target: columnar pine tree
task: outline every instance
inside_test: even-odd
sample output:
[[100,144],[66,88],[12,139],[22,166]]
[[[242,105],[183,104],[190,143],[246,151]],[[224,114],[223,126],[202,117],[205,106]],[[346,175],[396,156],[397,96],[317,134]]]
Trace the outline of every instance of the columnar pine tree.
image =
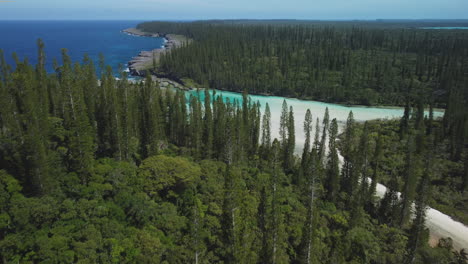
[[257,155],[258,153],[258,149],[260,138],[261,116],[260,107],[260,103],[258,102],[253,104],[250,108],[250,114],[249,121],[250,119],[249,130],[249,137],[250,135],[249,142],[250,146],[248,155]]
[[205,89],[205,92],[204,97],[205,95],[204,105],[205,109],[204,114],[204,136],[205,148],[204,157],[208,159],[212,158],[213,152],[213,140],[214,142],[213,133],[213,116],[211,108],[211,97],[210,93],[208,89]]
[[92,128],[89,121],[83,96],[83,91],[80,89],[79,84],[75,79],[71,67],[71,62],[66,50],[62,50],[63,62],[62,71],[60,77],[60,86],[63,91],[64,117],[64,125],[69,131],[67,139],[68,147],[68,170],[79,172],[82,182],[87,183],[94,156],[95,146],[93,140]]
[[271,214],[270,218],[271,220],[270,224],[271,226],[270,233],[271,237],[270,239],[271,243],[270,250],[270,259],[269,263],[275,264],[278,263],[283,263],[287,261],[285,252],[284,239],[284,228],[282,208],[282,200],[284,199],[282,196],[282,175],[280,166],[281,154],[281,150],[280,143],[275,139],[272,144],[272,153],[271,166],[272,170],[271,181]]
[[207,205],[206,207],[203,203],[199,197],[196,186],[193,186],[185,199],[188,204],[188,212],[187,213],[190,219],[189,223],[190,231],[190,244],[186,246],[192,250],[193,257],[192,259],[193,263],[203,263],[202,259],[203,255],[206,250],[205,246],[203,242],[204,228],[204,218]]
[[17,112],[13,114],[16,119],[18,130],[14,132],[19,133],[19,146],[18,150],[21,154],[22,158],[19,162],[23,173],[23,179],[26,183],[26,191],[36,195],[41,195],[43,194],[49,173],[49,168],[47,162],[47,147],[46,135],[48,122],[41,110],[39,99],[40,97],[34,84],[34,73],[27,61],[18,64],[17,75],[13,77],[11,84],[7,84],[10,88],[13,95],[10,99],[12,103],[16,105],[11,108]]
[[[93,131],[93,136],[97,139],[97,134],[98,128],[97,119],[101,113],[95,110],[99,108],[100,104],[98,100],[100,100],[99,93],[102,89],[98,86],[98,80],[96,74],[96,70],[93,62],[89,56],[85,54],[83,61],[83,70],[84,80],[83,80],[86,84],[84,88],[84,98],[88,115],[89,120]],[[56,108],[56,100],[50,100],[52,105],[50,107],[54,109],[53,112],[59,112]],[[60,91],[54,91],[55,94]],[[50,98],[54,98],[53,94]],[[121,83],[127,83],[126,82]]]
[[319,156],[319,151],[318,153],[320,146],[320,125],[320,121],[318,117],[316,120],[315,127],[314,140],[313,144],[312,151],[315,151]]
[[415,262],[416,252],[419,247],[423,245],[424,241],[422,241],[422,234],[425,227],[425,223],[427,200],[428,195],[430,191],[430,184],[431,176],[433,169],[433,157],[432,150],[429,150],[425,158],[425,168],[420,182],[417,189],[417,197],[415,203],[415,217],[411,226],[409,239],[407,243],[407,254],[405,257],[405,264],[411,264]]
[[289,115],[288,108],[286,100],[283,100],[281,116],[280,117],[280,135],[281,151],[283,155],[283,166],[285,169],[288,164],[287,154],[288,146],[288,142],[289,134],[288,136],[289,119]]
[[267,191],[267,186],[263,186],[260,193],[260,200],[258,210],[258,225],[260,233],[261,244],[258,259],[258,263],[268,263],[270,259],[269,242],[269,238],[270,236],[268,223],[269,207]]
[[222,161],[226,152],[227,143],[226,141],[230,139],[227,137],[227,111],[226,106],[223,102],[222,96],[218,96],[216,100],[216,107],[213,108],[217,110],[214,113],[214,143],[216,155]]
[[[45,46],[42,40],[38,39],[37,43],[38,49],[38,62],[36,66],[36,78],[37,88],[36,92],[38,96],[39,103],[40,103],[42,108],[38,109],[41,113],[40,114],[44,118],[48,115],[49,111],[49,96],[47,72],[46,73],[45,64],[46,58],[44,50]],[[43,131],[44,135],[49,131]],[[43,127],[46,129],[48,127]]]
[[286,164],[285,167],[286,171],[289,172],[294,168],[294,164],[295,160],[294,161],[295,140],[295,131],[294,114],[292,106],[290,108],[288,120],[287,131],[288,136],[287,141],[287,145],[285,153],[285,160],[284,160]]
[[379,179],[380,171],[380,165],[383,153],[383,136],[379,133],[375,146],[375,148],[371,164],[372,170],[371,183],[369,188],[367,200],[367,205],[368,203],[367,209],[372,210],[373,210],[375,203],[375,197],[377,184]]
[[[312,251],[314,236],[313,238],[314,226],[314,216],[316,213],[314,209],[315,207],[316,187],[316,183],[319,177],[319,173],[321,169],[318,159],[317,148],[316,150],[317,145],[315,143],[314,146],[310,152],[306,155],[305,162],[303,161],[303,165],[304,175],[306,182],[307,187],[305,195],[306,195],[307,218],[303,228],[303,235],[300,247],[299,258],[300,262],[309,264],[312,263],[313,255]],[[308,111],[305,118],[304,127],[306,134],[312,129],[311,124],[312,121],[310,111]],[[318,141],[318,134],[316,137]]]
[[355,156],[354,149],[355,127],[355,122],[352,110],[348,116],[346,126],[344,133],[343,147],[342,154],[344,162],[342,172],[342,184],[343,190],[347,191],[348,195],[351,195],[351,181],[353,169],[353,159]]
[[400,138],[402,138],[408,133],[409,123],[411,112],[410,102],[408,98],[406,101],[405,107],[404,114],[401,120],[400,121]]
[[327,179],[326,183],[327,191],[327,198],[331,201],[336,201],[338,195],[339,189],[339,163],[338,152],[336,143],[336,139],[338,134],[338,127],[336,119],[333,119],[330,126],[329,149],[328,159],[326,169],[326,175]]
[[368,168],[368,125],[367,121],[364,125],[361,135],[359,145],[356,154],[357,157],[353,166],[352,175],[350,183],[351,195],[349,200],[347,204],[350,208],[351,213],[350,222],[350,227],[353,227],[358,224],[363,213],[363,206],[366,200],[368,191],[368,176],[367,172]]
[[160,104],[159,95],[160,97],[159,89],[155,87],[149,76],[145,82],[140,84],[137,103],[139,115],[139,125],[140,151],[142,158],[145,158],[158,153],[159,149],[158,144],[162,137],[161,132],[162,131],[161,124],[161,112],[159,102]]
[[400,216],[399,226],[402,227],[406,226],[410,218],[411,206],[414,200],[416,193],[416,189],[418,180],[418,176],[417,159],[414,148],[414,141],[411,136],[407,140],[404,174],[404,185],[402,193],[402,204]]
[[368,124],[369,123],[365,122],[361,136],[359,145],[358,150],[359,160],[357,165],[359,166],[360,184],[360,192],[361,202],[367,198],[368,190],[368,177],[369,155],[369,137]]
[[238,263],[236,248],[237,248],[237,244],[236,221],[240,220],[236,218],[237,214],[236,210],[239,210],[237,202],[236,192],[237,172],[231,172],[232,169],[231,166],[227,166],[225,173],[224,196],[223,206],[222,225],[222,234],[224,250],[224,257],[225,263]]
[[308,161],[311,149],[311,142],[312,122],[312,115],[310,111],[310,109],[307,109],[304,122],[304,128],[305,139],[302,157],[301,161],[301,165],[304,171],[307,167]]
[[[135,120],[137,120],[136,114],[134,110],[134,99],[135,97],[134,92],[129,85],[127,78],[127,75],[124,71],[121,76],[121,80],[118,84],[117,91],[117,96],[118,104],[121,105],[121,111],[120,118],[119,122],[121,127],[121,143],[122,159],[129,161],[137,154],[136,151],[134,142],[137,138],[136,131],[134,128]],[[88,100],[94,100],[93,98]]]
[[227,100],[226,105],[226,114],[225,127],[226,125],[225,132],[225,138],[223,139],[224,145],[223,161],[224,161],[228,164],[232,164],[234,159],[234,156],[235,146],[232,146],[236,143],[235,140],[235,131],[237,127],[235,123],[235,117],[234,108],[230,102],[231,101]]
[[198,159],[202,158],[202,146],[203,130],[202,117],[201,108],[201,104],[197,98],[191,95],[190,102],[190,132],[192,152],[194,157]]
[[326,151],[326,145],[327,133],[329,129],[329,115],[328,106],[325,110],[324,119],[323,117],[322,126],[322,137],[320,142],[320,146],[318,151],[319,153],[319,159],[323,161],[324,157],[325,159]]
[[266,103],[265,112],[262,119],[262,138],[261,142],[264,158],[268,154],[271,147],[271,114],[270,109],[268,103]]

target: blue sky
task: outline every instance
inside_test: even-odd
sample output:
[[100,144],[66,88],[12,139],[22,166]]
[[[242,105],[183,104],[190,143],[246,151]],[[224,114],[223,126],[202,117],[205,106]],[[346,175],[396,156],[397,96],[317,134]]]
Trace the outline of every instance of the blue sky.
[[270,18],[321,19],[374,19],[381,18],[410,19],[439,18],[443,19],[468,18],[468,0],[228,0],[113,0],[18,0],[0,1],[0,20],[19,19],[84,19],[159,20],[198,19],[227,18],[255,18],[259,19]]

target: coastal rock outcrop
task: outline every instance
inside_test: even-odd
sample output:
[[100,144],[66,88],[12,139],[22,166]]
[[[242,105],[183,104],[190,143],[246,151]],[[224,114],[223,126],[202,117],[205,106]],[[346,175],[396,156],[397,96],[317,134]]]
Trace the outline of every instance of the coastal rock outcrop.
[[141,51],[137,56],[132,58],[128,63],[128,67],[129,71],[132,76],[145,76],[147,70],[151,69],[159,62],[161,55],[169,52],[173,49],[182,46],[185,41],[189,41],[185,37],[177,35],[156,33],[150,33],[141,31],[137,29],[132,28],[123,30],[125,33],[137,36],[152,37],[162,37],[165,39],[164,46],[160,48],[155,49],[151,51]]
[[130,29],[125,29],[121,31],[123,32],[130,35],[134,36],[151,37],[160,37],[160,34],[158,33],[152,33],[144,32],[138,29],[134,28],[128,28]]

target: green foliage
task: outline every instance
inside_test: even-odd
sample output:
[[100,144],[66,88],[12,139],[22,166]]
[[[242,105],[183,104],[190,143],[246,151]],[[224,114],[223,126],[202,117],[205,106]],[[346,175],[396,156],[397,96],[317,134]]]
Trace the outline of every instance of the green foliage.
[[418,23],[364,22],[272,21],[230,21],[217,20],[211,21],[177,22],[148,22],[138,25],[139,29],[147,32],[181,34],[193,39],[192,43],[163,56],[158,71],[175,79],[188,78],[212,88],[241,92],[246,90],[254,94],[269,94],[340,103],[372,105],[397,105],[404,106],[409,97],[416,99],[423,95],[428,99],[432,99],[435,106],[446,106],[446,98],[443,92],[452,94],[452,87],[465,85],[465,81],[468,40],[468,33],[461,31],[453,32],[418,29]]
[[178,198],[178,192],[190,187],[190,185],[199,180],[200,174],[200,168],[190,162],[186,159],[177,157],[170,157],[159,155],[144,160],[140,166],[139,175],[143,181],[143,187],[145,192],[152,198],[159,197],[168,199]]
[[[319,263],[401,263],[404,256],[411,256],[416,263],[465,261],[465,252],[452,253],[451,243],[441,243],[437,249],[428,248],[425,242],[428,235],[424,225],[425,203],[433,203],[426,194],[434,186],[435,201],[461,202],[466,192],[462,192],[466,149],[457,147],[459,140],[455,138],[465,132],[461,122],[466,116],[455,99],[444,121],[422,118],[422,105],[399,127],[399,121],[371,122],[363,127],[350,116],[344,136],[340,135],[336,118],[331,120],[327,110],[321,123],[317,118],[315,140],[311,143],[312,113],[308,110],[304,124],[307,141],[301,160],[295,153],[294,109],[284,104],[281,116],[279,140],[271,138],[271,114],[267,105],[261,124],[259,103],[251,101],[246,91],[241,101],[230,102],[208,90],[188,99],[183,92],[160,88],[148,77],[144,82],[132,83],[123,78],[117,81],[102,60],[100,81],[95,74],[93,63],[86,57],[83,65],[72,64],[64,49],[62,66],[57,66],[55,73],[47,74],[43,68],[43,43],[39,41],[39,63],[35,69],[24,61],[13,70],[0,59],[0,255],[2,263]],[[286,72],[289,64],[278,58],[252,56],[245,64],[252,64],[260,79],[272,74],[280,80],[295,80],[296,84],[281,85],[277,88],[286,94],[297,93],[296,88],[308,86],[308,70]],[[339,77],[340,65],[347,57],[346,52],[341,59],[338,54],[318,57],[332,59],[324,64],[330,69],[313,73],[326,82]],[[391,189],[379,205],[374,199],[375,186],[367,185],[367,176],[388,184]],[[412,230],[399,229],[402,214],[415,199],[417,210]],[[292,48],[288,53],[296,65],[306,65],[307,52]],[[359,85],[350,71],[342,81],[345,86]],[[404,192],[404,208],[395,194],[401,187]],[[345,168],[340,171],[339,152],[344,154]],[[447,189],[458,195],[448,198],[441,194]],[[344,98],[347,90],[337,89],[335,95]],[[428,155],[434,143],[434,163]],[[338,36],[343,33],[329,30],[329,34]],[[353,44],[363,49],[364,42]],[[355,50],[349,57],[364,52]],[[304,33],[298,32],[299,43]],[[324,52],[328,48],[323,47],[316,52]]]
[[[402,140],[400,138],[398,121],[381,121],[369,121],[369,131],[374,140],[378,140],[376,132],[378,131],[381,142],[382,151],[379,163],[380,171],[379,175],[380,181],[387,187],[392,186],[397,191],[404,191],[406,182],[410,183],[411,187],[415,193],[419,182],[418,178],[422,178],[425,168],[429,166],[425,163],[426,157],[431,150],[434,159],[431,164],[430,195],[427,200],[428,205],[456,218],[464,223],[468,222],[467,202],[467,193],[460,191],[463,185],[464,169],[464,165],[463,160],[457,161],[450,160],[450,145],[451,137],[442,137],[436,140],[430,137],[426,137],[425,142],[430,145],[422,154],[412,153],[413,164],[408,165],[408,148],[407,144],[412,141],[408,137],[414,137],[414,133],[410,135],[405,134]],[[442,128],[442,120],[431,121],[433,134],[441,133]],[[409,182],[405,179],[407,168],[411,171],[410,176],[418,176]],[[417,197],[413,194],[410,194],[413,200]],[[411,119],[409,124],[413,124]]]

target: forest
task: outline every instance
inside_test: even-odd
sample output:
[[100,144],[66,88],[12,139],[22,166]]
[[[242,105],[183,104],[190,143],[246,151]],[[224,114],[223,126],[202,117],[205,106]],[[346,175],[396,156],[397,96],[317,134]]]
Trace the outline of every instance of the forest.
[[[339,132],[337,121],[326,113],[322,118],[307,110],[303,127],[294,127],[294,108],[283,103],[279,138],[272,138],[270,109],[250,100],[246,90],[241,101],[228,101],[206,89],[204,102],[193,96],[188,98],[181,90],[161,89],[148,75],[145,81],[130,83],[124,71],[118,81],[102,60],[97,66],[86,56],[81,63],[72,62],[64,49],[61,63],[55,63],[55,73],[45,72],[44,42],[38,40],[38,65],[16,59],[16,66],[7,65],[0,51],[0,206],[0,261],[6,263],[314,263],[467,263],[467,251],[453,249],[451,238],[442,238],[431,247],[428,242],[429,232],[425,225],[425,208],[433,200],[432,191],[446,186],[454,193],[466,196],[468,177],[467,119],[466,97],[460,96],[461,79],[453,71],[445,115],[442,120],[435,120],[432,115],[424,116],[424,108],[436,106],[436,101],[406,100],[405,114],[401,120],[385,120],[359,123],[350,114],[344,130]],[[295,132],[299,130],[305,130],[306,140],[303,153],[295,156]],[[389,190],[382,200],[376,198],[376,182],[388,183]],[[442,166],[437,161],[443,160],[452,169],[439,176]],[[399,200],[396,191],[403,192]]]
[[468,62],[468,34],[466,30],[434,30],[417,28],[420,26],[432,26],[430,22],[421,23],[387,22],[357,22],[353,23],[301,21],[257,21],[241,20],[222,21],[166,22],[148,22],[137,25],[140,30],[155,33],[172,33],[186,35],[196,41],[163,57],[153,72],[176,80],[191,79],[203,87],[240,92],[245,90],[252,94],[275,95],[346,104],[405,106],[408,97],[417,98],[423,96],[427,102],[433,101],[434,107],[445,108],[452,89],[467,86]]

